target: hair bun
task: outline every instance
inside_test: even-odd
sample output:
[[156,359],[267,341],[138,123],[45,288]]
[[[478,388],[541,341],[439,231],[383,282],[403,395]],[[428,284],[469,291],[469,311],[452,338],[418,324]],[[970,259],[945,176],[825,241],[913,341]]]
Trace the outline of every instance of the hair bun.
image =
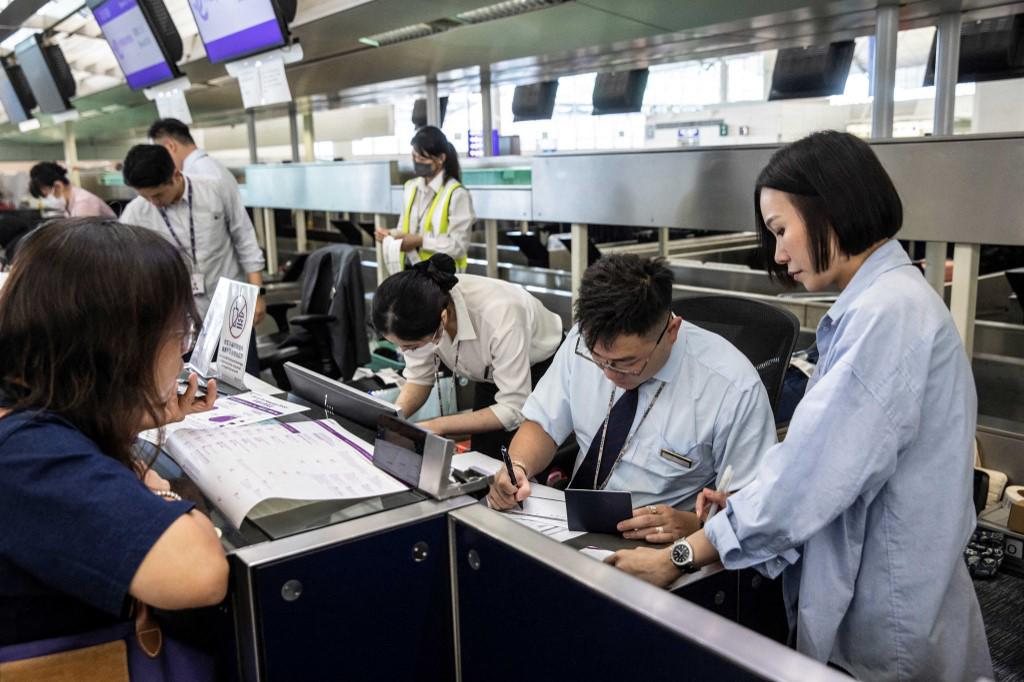
[[446,254],[438,253],[431,256],[428,260],[417,263],[412,267],[415,271],[429,278],[436,283],[443,293],[447,293],[458,283],[458,279],[455,275],[456,267],[454,260]]

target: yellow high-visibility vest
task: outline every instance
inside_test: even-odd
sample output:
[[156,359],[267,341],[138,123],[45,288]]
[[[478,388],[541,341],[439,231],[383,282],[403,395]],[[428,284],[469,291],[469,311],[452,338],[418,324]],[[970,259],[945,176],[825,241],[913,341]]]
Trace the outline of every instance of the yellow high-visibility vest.
[[[462,185],[457,181],[449,184],[437,193],[427,212],[426,222],[423,230],[424,234],[433,233],[433,220],[438,203],[443,199],[440,224],[436,234],[446,234],[448,230],[450,205],[454,191]],[[401,225],[401,229],[404,234],[410,233],[411,227],[411,215],[412,209],[418,189],[418,180],[411,180],[406,183],[407,188],[412,184],[412,188],[404,208]],[[459,272],[464,272],[468,264],[468,256],[465,254],[455,260]],[[421,248],[418,253],[422,259],[428,259],[434,253]]]

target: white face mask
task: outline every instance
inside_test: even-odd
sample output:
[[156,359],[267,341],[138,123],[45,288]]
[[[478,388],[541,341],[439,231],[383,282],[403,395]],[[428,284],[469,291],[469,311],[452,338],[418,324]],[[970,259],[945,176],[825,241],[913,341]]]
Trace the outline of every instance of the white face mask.
[[403,351],[404,357],[408,359],[419,360],[430,358],[437,352],[438,344],[442,337],[444,332],[444,325],[442,319],[442,325],[435,334],[430,341],[414,349]]
[[66,210],[66,201],[57,197],[53,194],[51,194],[42,198],[42,207],[45,209],[63,212]]

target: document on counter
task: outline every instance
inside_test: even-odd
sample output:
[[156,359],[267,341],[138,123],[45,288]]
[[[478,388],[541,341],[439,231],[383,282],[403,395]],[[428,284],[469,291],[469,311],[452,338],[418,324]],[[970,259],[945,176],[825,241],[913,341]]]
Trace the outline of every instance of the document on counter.
[[564,542],[584,534],[584,532],[570,531],[568,526],[564,492],[550,487],[535,483],[531,483],[531,494],[524,502],[524,508],[520,510],[515,508],[502,512],[512,520],[539,532],[559,542]]
[[305,421],[293,423],[276,422],[228,428],[179,429],[168,438],[166,448],[173,459],[235,526],[239,527],[246,516],[257,504],[270,499],[301,500],[343,500],[369,498],[405,491],[407,487],[373,465],[371,446],[332,421]]
[[[309,408],[253,391],[235,395],[218,397],[210,410],[190,415],[181,421],[164,427],[165,437],[186,429],[210,429],[243,426],[305,411]],[[158,445],[158,429],[153,429],[141,433],[139,437]]]

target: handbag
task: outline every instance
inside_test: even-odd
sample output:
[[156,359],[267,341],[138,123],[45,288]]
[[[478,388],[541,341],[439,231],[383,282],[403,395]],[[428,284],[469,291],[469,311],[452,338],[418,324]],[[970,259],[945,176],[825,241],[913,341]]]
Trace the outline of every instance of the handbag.
[[216,680],[215,663],[213,656],[165,635],[146,604],[136,602],[134,619],[95,631],[0,647],[0,681],[9,682],[203,682]]

